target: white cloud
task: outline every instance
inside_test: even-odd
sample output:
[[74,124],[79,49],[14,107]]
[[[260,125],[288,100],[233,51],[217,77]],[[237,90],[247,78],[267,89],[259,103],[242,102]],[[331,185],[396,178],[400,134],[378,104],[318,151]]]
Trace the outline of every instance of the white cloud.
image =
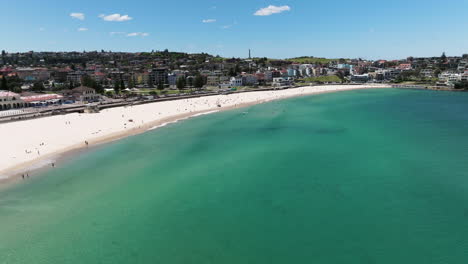
[[141,37],[145,37],[149,36],[149,33],[141,32],[135,32],[127,34],[128,37],[135,37],[139,36]]
[[71,13],[70,16],[75,19],[82,20],[86,19],[85,18],[85,14],[83,13]]
[[116,35],[123,35],[127,33],[125,32],[110,32],[110,35],[113,35],[111,36]]
[[213,23],[217,21],[216,19],[205,19],[201,21],[204,23]]
[[88,28],[87,28],[81,27],[83,28],[78,28],[78,31],[83,32],[84,31],[88,31]]
[[290,7],[286,5],[284,6],[277,6],[271,5],[267,7],[260,9],[253,14],[256,16],[269,16],[273,14],[276,14],[281,13],[286,11],[290,11],[291,9]]
[[103,19],[105,21],[122,22],[132,20],[133,18],[128,15],[124,15],[116,14],[106,15],[102,14],[98,16]]

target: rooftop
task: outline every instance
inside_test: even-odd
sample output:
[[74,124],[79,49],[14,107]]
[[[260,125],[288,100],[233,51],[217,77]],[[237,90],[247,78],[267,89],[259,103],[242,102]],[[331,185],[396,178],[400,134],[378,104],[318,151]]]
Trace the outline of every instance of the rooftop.
[[14,93],[14,92],[2,90],[0,90],[0,97],[8,97],[19,96],[19,94]]

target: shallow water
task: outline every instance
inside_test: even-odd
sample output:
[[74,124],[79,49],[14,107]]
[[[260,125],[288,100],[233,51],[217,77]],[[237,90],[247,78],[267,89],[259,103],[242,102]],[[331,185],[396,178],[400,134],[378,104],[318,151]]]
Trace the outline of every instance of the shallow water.
[[468,256],[468,94],[425,91],[385,89],[352,91],[295,98],[204,116],[176,123],[77,155],[55,169],[0,192],[0,263],[290,263],[467,263]]

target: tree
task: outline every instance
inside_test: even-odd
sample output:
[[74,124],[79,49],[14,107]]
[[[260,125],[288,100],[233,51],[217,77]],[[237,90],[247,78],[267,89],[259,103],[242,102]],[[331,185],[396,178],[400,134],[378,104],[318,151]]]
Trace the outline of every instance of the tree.
[[36,92],[41,92],[45,90],[45,88],[42,82],[35,82],[33,85],[32,90]]
[[157,86],[157,89],[160,90],[164,90],[164,84],[161,82],[159,82]]
[[87,75],[85,75],[84,77],[83,75],[81,82],[83,86],[90,87],[96,89],[97,85],[97,83],[94,79]]
[[148,84],[149,88],[154,88],[153,78],[152,80],[151,75],[148,80]]
[[203,76],[202,76],[199,74],[197,74],[194,81],[194,87],[197,88],[202,88],[204,84],[204,80]]
[[98,83],[94,89],[96,90],[96,93],[103,94],[105,92],[104,87],[100,84]]
[[130,88],[130,89],[135,87],[135,85],[133,79],[134,78],[130,78],[128,84],[128,88]]
[[229,71],[229,76],[234,77],[238,74],[236,73],[234,68],[230,68]]
[[193,87],[193,83],[194,79],[193,76],[188,76],[190,77],[186,78],[186,86]]
[[441,60],[442,62],[446,62],[447,58],[445,52],[443,52],[443,54],[441,56]]
[[176,84],[177,88],[180,90],[184,88],[185,88],[186,84],[186,78],[183,76],[182,76],[178,78]]
[[118,82],[116,81],[114,84],[114,88],[115,94],[119,94],[120,92],[120,86]]
[[123,80],[121,78],[120,84],[120,88],[121,90],[125,90],[126,86],[125,88],[125,84]]
[[468,89],[468,82],[466,81],[461,81],[456,83],[455,82],[454,88],[457,89]]
[[3,76],[1,81],[0,90],[9,90],[8,84],[7,81],[6,76]]
[[342,83],[345,81],[345,77],[343,72],[342,71],[338,71],[336,74],[340,79]]

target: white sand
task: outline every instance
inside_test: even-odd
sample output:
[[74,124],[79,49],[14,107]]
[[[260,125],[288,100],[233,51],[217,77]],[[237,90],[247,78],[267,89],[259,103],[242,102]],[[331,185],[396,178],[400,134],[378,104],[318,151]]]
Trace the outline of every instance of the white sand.
[[[0,124],[0,179],[23,172],[39,164],[49,164],[59,154],[71,150],[86,147],[85,141],[89,142],[90,146],[128,135],[144,132],[152,127],[160,126],[165,123],[202,113],[242,106],[295,96],[318,93],[356,89],[375,88],[385,88],[381,85],[353,85],[337,86],[322,86],[273,91],[252,92],[226,95],[220,95],[197,98],[154,103],[135,106],[106,109],[97,114],[71,114]],[[129,122],[130,118],[134,122]]]

